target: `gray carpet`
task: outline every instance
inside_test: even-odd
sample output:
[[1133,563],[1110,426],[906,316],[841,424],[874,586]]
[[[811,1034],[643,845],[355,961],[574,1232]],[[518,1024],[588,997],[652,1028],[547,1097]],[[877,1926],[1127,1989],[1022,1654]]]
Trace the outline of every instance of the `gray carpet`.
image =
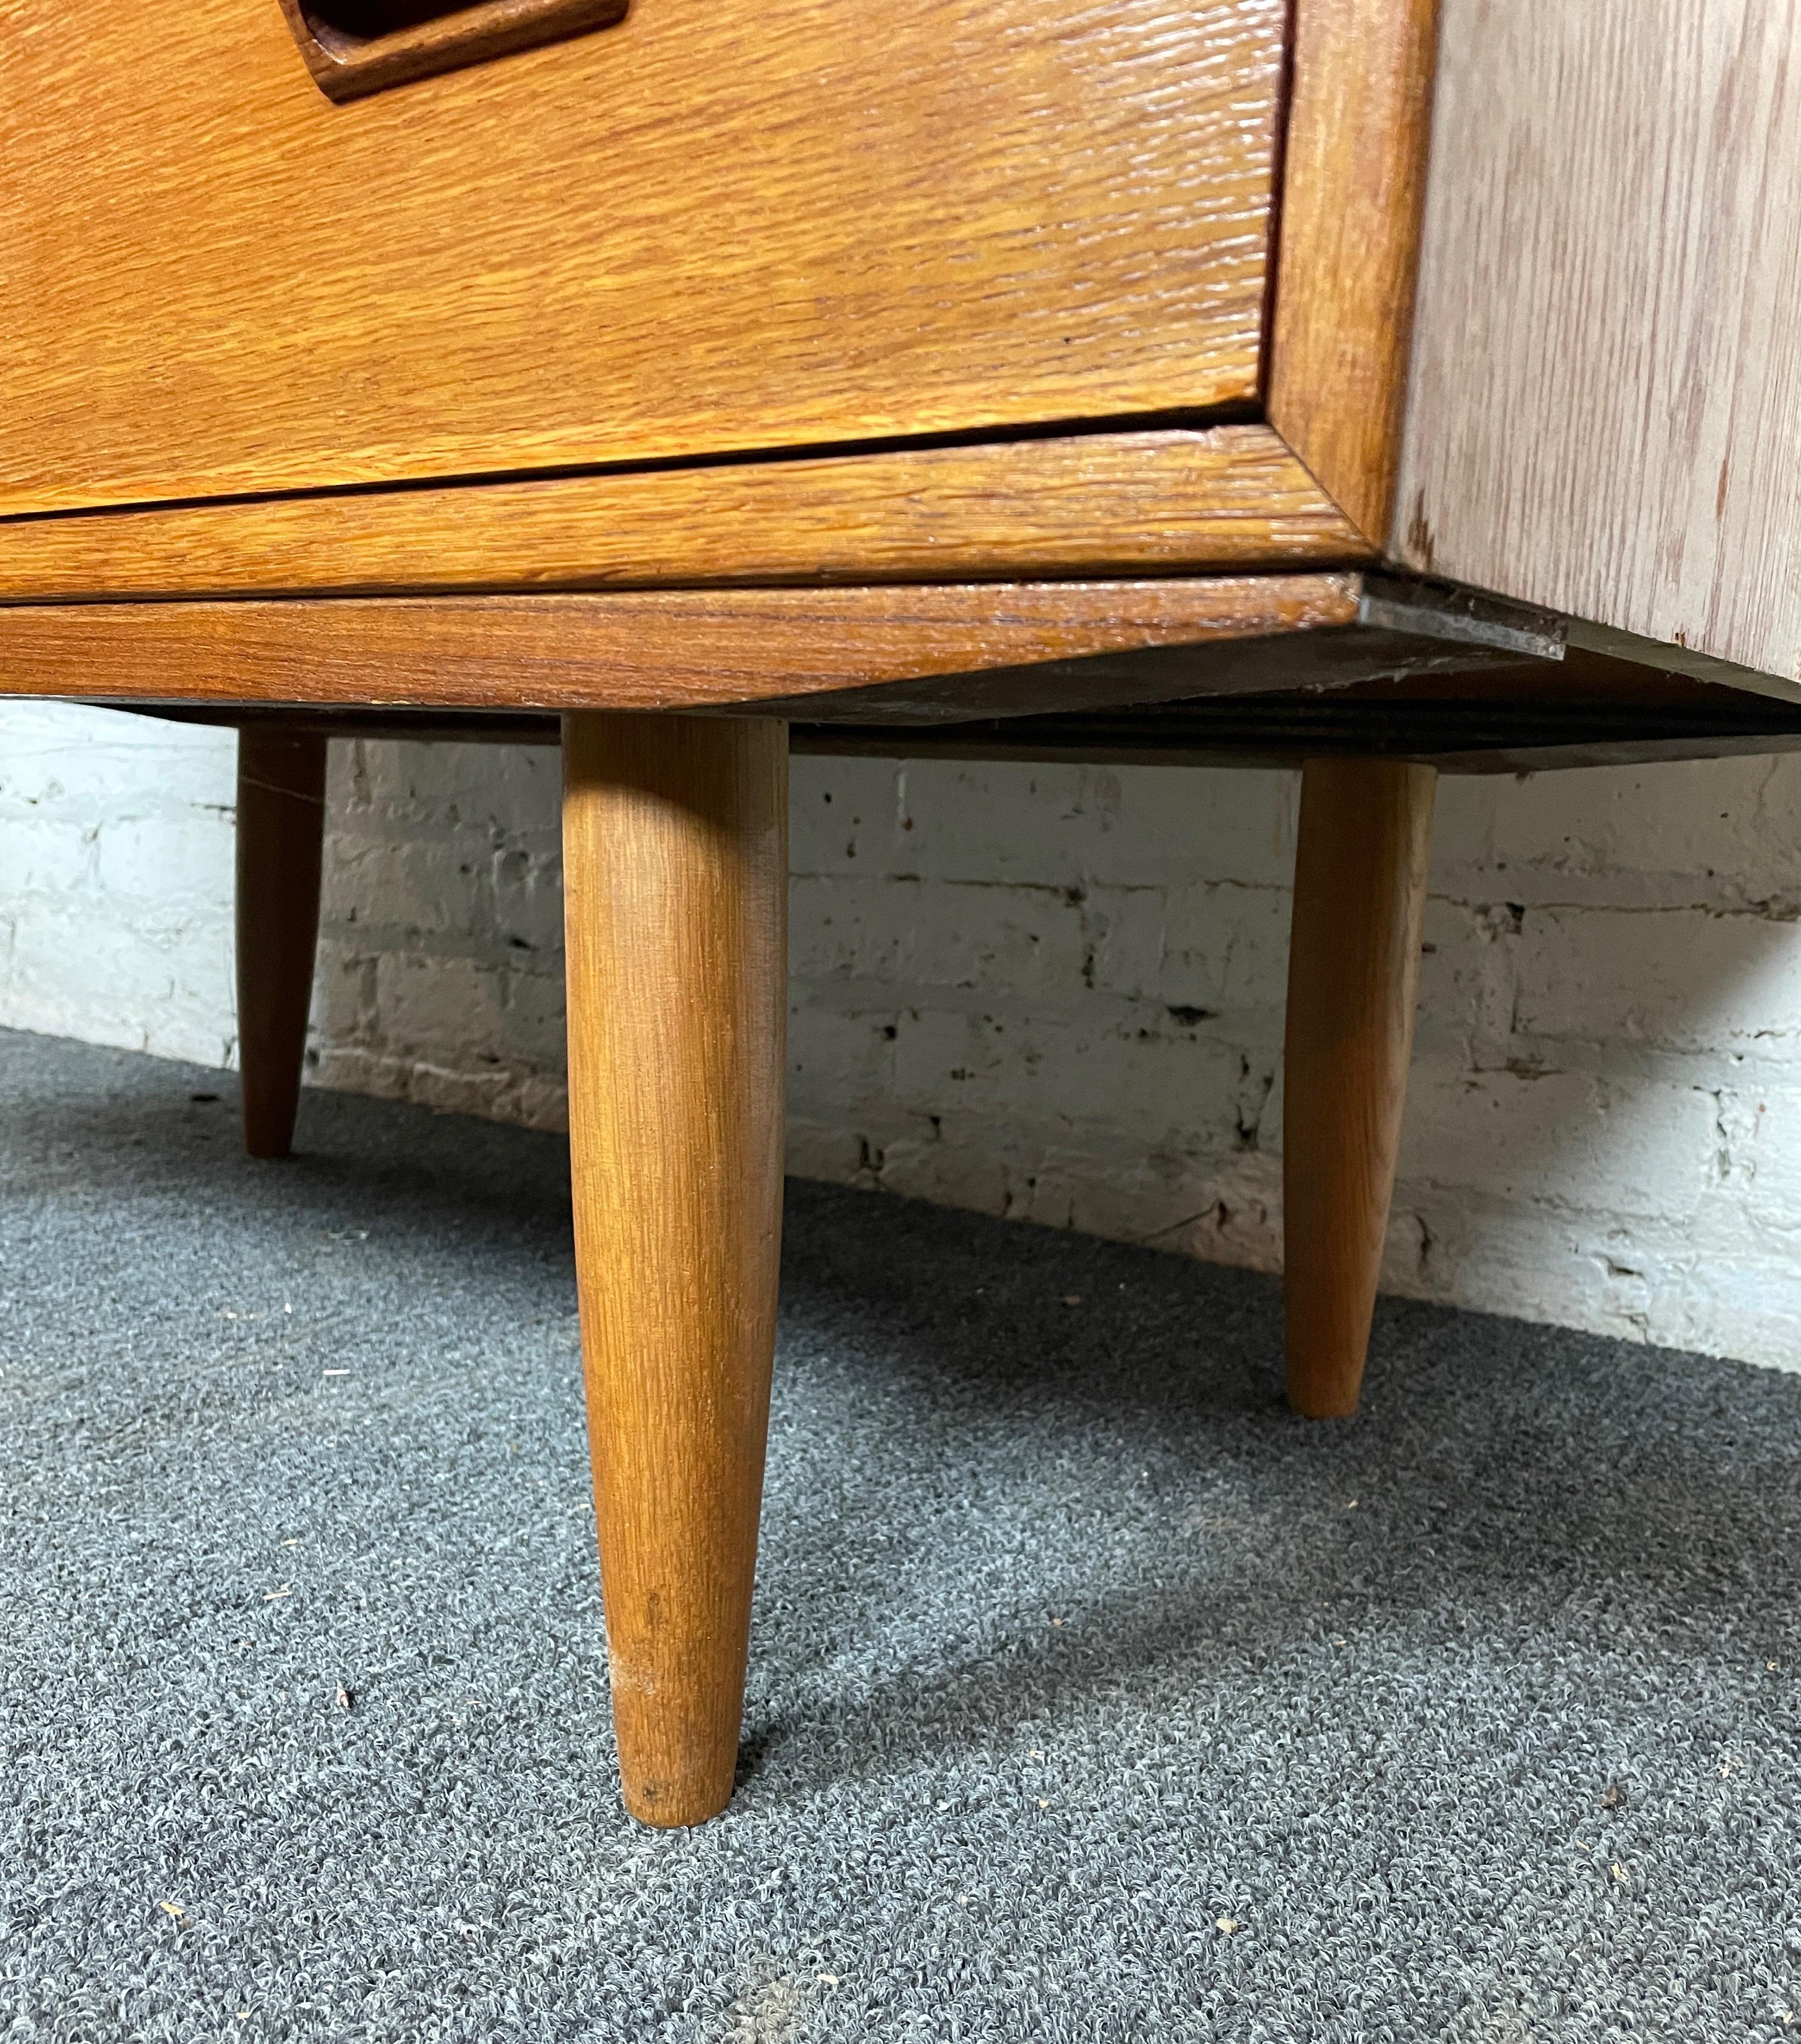
[[1796,1695],[1801,1379],[1445,1311],[1384,1304],[1365,1416],[1308,1427],[1279,1402],[1277,1292],[1269,1281],[1140,1251],[834,1189],[795,1185],[742,1785],[724,1819],[687,1835],[637,1829],[616,1801],[580,1406],[563,1147],[556,1140],[348,1098],[309,1096],[294,1162],[252,1166],[238,1155],[231,1082],[182,1066],[13,1034],[0,1043],[0,2037],[66,2039],[1354,2039],[1773,2038],[1801,2034],[1801,1718]]

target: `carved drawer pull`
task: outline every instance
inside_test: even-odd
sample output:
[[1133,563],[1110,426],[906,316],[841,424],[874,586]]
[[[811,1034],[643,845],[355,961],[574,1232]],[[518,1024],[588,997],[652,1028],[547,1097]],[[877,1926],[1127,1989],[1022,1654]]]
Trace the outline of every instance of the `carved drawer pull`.
[[473,6],[444,0],[280,0],[281,8],[316,82],[330,98],[340,103],[412,81],[612,25],[626,13],[629,0],[482,0]]

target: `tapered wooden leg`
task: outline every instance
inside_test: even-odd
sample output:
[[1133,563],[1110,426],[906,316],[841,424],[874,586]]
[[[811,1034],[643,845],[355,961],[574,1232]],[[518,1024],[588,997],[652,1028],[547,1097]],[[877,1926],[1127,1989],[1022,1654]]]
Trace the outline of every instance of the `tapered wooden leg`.
[[781,1221],[785,1022],[788,758],[785,726],[772,720],[582,713],[564,720],[564,828],[571,1157],[586,1382],[616,1737],[627,1808],[655,1826],[693,1825],[720,1812],[732,1794],[742,1708],[774,1331]]
[[236,851],[236,936],[239,1049],[244,1143],[253,1158],[285,1158],[291,1150],[314,968],[319,912],[327,743],[324,737],[244,728],[239,734]]
[[1380,759],[1310,761],[1304,770],[1293,905],[1285,1047],[1284,1150],[1287,1379],[1290,1402],[1308,1417],[1342,1416],[1354,1411],[1358,1400],[1391,1202],[1413,1034],[1436,770]]

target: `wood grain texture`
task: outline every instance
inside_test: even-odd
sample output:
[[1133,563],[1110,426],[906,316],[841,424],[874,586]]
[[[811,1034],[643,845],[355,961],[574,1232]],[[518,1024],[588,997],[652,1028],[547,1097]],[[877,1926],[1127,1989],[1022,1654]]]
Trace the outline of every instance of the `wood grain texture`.
[[1276,298],[1266,391],[1269,420],[1355,526],[1380,545],[1388,532],[1399,455],[1429,122],[1437,0],[1296,0],[1292,94],[1282,177]]
[[[313,79],[330,99],[339,103],[617,23],[627,12],[627,0],[478,0],[475,5],[450,3],[415,21],[417,9],[308,4],[308,0],[278,0],[282,13]],[[366,16],[400,17],[365,23]]]
[[[1041,683],[1008,686],[1008,710],[1131,697],[1132,674],[1074,665],[1098,655],[1315,632],[1355,624],[1364,585],[1347,573],[1125,582],[943,585],[518,597],[0,605],[0,694],[493,709],[689,710],[807,700],[830,715],[834,698],[896,682],[935,714],[957,715],[997,700],[996,674],[1043,667]],[[965,678],[931,697],[921,682],[933,676]],[[1145,682],[1143,694],[1181,693],[1180,686]]]
[[0,521],[0,599],[275,594],[954,578],[1070,574],[1108,575],[1356,561],[1373,551],[1273,434],[1261,426],[1227,426],[1208,431],[1097,434],[870,455]]
[[1256,398],[1283,29],[1283,0],[1092,0],[1057,13],[1021,0],[639,0],[618,27],[336,107],[313,86],[276,6],[217,0],[148,9],[104,0],[0,0],[6,403],[0,410],[0,509],[16,511],[478,474],[1249,403]]
[[1286,1344],[1288,1398],[1309,1417],[1340,1416],[1354,1411],[1359,1395],[1392,1191],[1413,1035],[1436,772],[1429,766],[1369,759],[1311,760],[1304,768],[1293,902],[1285,1057],[1284,1180]]
[[787,743],[780,723],[589,716],[566,722],[564,828],[571,1161],[585,1371],[616,1729],[627,1808],[647,1823],[697,1823],[723,1808],[732,1788],[741,1713],[775,1325],[782,1181],[787,905]]
[[325,736],[276,728],[239,732],[236,781],[235,921],[238,1041],[244,1139],[249,1155],[263,1158],[286,1158],[292,1147],[315,962],[320,900],[327,758]]
[[1411,564],[1795,682],[1801,673],[1801,5],[1781,0],[1444,0],[1434,129],[1396,551]]

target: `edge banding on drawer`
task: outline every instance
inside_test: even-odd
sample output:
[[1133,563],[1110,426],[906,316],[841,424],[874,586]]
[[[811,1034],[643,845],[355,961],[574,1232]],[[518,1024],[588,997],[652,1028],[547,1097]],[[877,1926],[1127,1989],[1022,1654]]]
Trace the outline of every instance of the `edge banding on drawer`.
[[279,5],[315,81],[330,99],[340,102],[615,24],[627,13],[628,0],[482,0],[478,5],[432,5],[432,0],[279,0]]

